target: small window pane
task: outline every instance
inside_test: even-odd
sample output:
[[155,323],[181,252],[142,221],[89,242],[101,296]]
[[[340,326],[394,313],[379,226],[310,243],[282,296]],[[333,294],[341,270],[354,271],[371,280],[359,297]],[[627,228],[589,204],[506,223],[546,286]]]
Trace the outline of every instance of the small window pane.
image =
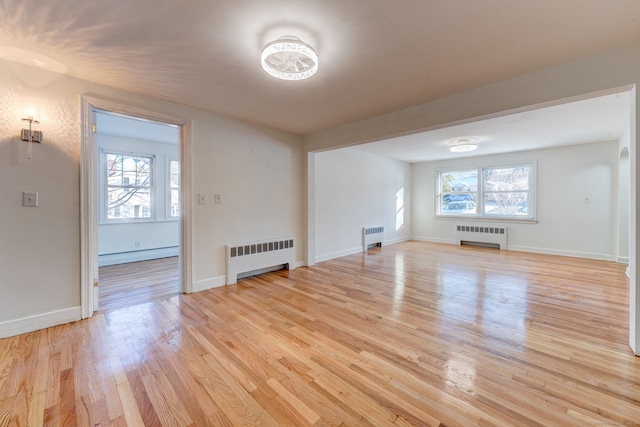
[[486,169],[484,171],[484,190],[487,191],[524,191],[528,190],[529,184],[529,166],[520,166],[518,167]]
[[477,205],[478,177],[478,169],[461,171],[445,172],[440,175],[440,213],[443,215],[455,215],[476,214]]
[[137,188],[109,188],[108,193],[108,206],[109,218],[148,218],[151,216],[150,195],[150,190]]
[[503,192],[501,193],[485,193],[484,209],[484,213],[488,215],[517,216],[529,216],[529,213],[527,199],[528,194],[525,192]]
[[457,201],[453,202],[450,202],[443,205],[442,212],[445,215],[474,215],[477,213],[476,208],[476,203],[473,201]]
[[180,186],[179,181],[180,176],[179,161],[175,160],[169,160],[169,186],[170,200],[169,213],[170,217],[180,217],[180,194],[179,190]]

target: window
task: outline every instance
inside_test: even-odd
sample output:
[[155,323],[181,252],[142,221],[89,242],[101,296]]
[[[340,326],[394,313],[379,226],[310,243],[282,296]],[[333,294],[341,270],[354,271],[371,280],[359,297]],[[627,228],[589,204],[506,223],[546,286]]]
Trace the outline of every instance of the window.
[[529,163],[511,166],[475,168],[463,170],[438,172],[437,188],[436,192],[438,196],[437,211],[437,216],[461,216],[508,219],[534,219],[535,215],[534,203],[535,187],[535,163]]
[[179,180],[180,176],[179,161],[175,160],[169,160],[169,217],[174,218],[178,218],[180,215],[180,189]]
[[106,219],[111,220],[152,218],[153,170],[153,157],[131,155],[105,152],[106,182]]

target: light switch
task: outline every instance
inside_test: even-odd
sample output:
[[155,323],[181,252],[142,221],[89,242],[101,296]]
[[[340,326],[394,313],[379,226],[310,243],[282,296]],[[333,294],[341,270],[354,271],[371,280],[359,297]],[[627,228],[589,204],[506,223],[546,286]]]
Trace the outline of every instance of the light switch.
[[23,192],[23,207],[37,207],[38,205],[38,193],[36,192]]
[[198,193],[198,203],[201,205],[206,205],[207,203],[207,194],[205,193]]
[[220,204],[222,203],[222,199],[221,194],[215,194],[214,197],[214,201],[216,204]]

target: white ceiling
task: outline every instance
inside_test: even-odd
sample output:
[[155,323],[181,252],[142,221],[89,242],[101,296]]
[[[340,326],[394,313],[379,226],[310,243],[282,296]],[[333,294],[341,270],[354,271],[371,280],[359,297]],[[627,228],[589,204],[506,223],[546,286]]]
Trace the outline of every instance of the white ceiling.
[[[630,92],[625,91],[587,99],[513,113],[467,123],[458,124],[411,135],[399,137],[357,146],[355,148],[368,152],[412,163],[462,157],[494,154],[559,146],[608,141],[616,141],[630,129],[630,113],[631,99]],[[478,146],[476,151],[465,153],[451,153],[449,149],[460,138],[474,138]]]
[[149,141],[170,144],[178,144],[179,140],[179,126],[136,118],[105,112],[98,112],[96,115],[97,133],[100,134],[139,140]]
[[[75,0],[0,0],[0,57],[45,68],[109,86],[169,100],[302,135],[415,105],[640,41],[640,0],[545,0],[525,1],[503,0],[269,0],[175,0],[97,1]],[[287,33],[298,37],[315,47],[321,60],[318,73],[306,82],[281,82],[265,74],[258,61],[264,44]]]

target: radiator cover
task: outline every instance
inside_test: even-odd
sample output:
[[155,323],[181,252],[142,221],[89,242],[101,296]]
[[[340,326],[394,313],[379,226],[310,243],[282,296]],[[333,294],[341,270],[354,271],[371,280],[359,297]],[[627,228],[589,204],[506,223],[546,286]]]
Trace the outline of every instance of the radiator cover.
[[233,284],[237,283],[238,274],[259,270],[282,265],[289,270],[295,269],[295,246],[293,237],[284,237],[286,238],[267,239],[258,241],[242,242],[230,244],[226,244],[226,284]]
[[363,251],[366,252],[370,245],[374,245],[382,247],[384,240],[384,226],[377,226],[373,227],[363,227],[362,231]]
[[507,250],[508,232],[508,228],[503,226],[497,227],[493,227],[469,225],[456,225],[455,239],[457,244],[460,245],[466,242],[471,243],[480,243],[498,245],[500,249]]

